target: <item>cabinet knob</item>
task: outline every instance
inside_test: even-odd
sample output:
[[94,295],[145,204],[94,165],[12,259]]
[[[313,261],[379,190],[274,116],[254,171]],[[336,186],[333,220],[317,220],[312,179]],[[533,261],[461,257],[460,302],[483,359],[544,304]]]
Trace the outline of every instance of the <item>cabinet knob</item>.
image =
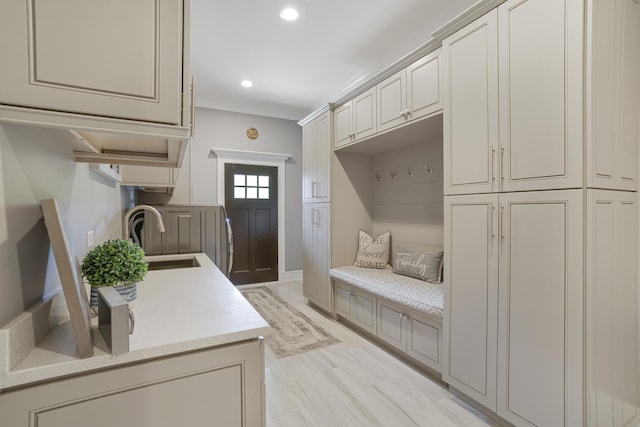
[[405,118],[408,119],[412,112],[410,112],[412,111],[408,109],[406,110],[405,111]]

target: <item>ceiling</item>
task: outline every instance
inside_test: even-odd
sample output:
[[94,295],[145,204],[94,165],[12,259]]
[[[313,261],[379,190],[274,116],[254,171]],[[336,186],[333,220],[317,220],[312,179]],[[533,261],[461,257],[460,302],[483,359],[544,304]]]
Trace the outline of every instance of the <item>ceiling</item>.
[[[393,63],[430,40],[433,32],[479,0],[226,0],[191,0],[191,61],[192,73],[196,78],[196,106],[295,120],[299,120],[330,102],[335,101]],[[300,16],[297,21],[288,22],[281,19],[278,12],[285,7],[296,7]],[[239,84],[246,79],[253,81],[253,88],[244,88]]]

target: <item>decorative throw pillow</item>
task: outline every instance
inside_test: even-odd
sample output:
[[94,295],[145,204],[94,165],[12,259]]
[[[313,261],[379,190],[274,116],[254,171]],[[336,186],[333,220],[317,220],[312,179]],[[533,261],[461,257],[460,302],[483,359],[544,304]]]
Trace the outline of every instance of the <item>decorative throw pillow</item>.
[[432,283],[441,283],[441,266],[443,255],[443,251],[416,251],[408,249],[402,247],[398,247],[393,268],[393,272],[399,274],[408,276]]
[[383,269],[387,266],[389,259],[390,236],[390,232],[386,232],[375,239],[364,231],[360,230],[359,235],[359,246],[357,256],[354,265],[359,267]]

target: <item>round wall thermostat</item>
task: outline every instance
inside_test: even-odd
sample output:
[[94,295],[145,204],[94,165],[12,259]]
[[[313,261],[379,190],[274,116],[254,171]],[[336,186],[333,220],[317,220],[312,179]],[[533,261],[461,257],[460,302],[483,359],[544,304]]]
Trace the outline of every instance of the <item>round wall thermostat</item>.
[[252,140],[254,140],[258,138],[259,134],[257,129],[252,127],[252,128],[247,129],[246,133],[248,138]]

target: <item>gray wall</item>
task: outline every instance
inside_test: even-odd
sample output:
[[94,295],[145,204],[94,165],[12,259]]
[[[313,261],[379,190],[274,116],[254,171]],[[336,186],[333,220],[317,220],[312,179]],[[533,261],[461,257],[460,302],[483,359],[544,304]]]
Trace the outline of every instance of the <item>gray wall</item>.
[[44,130],[14,125],[1,125],[0,131],[0,327],[44,297],[60,290],[60,282],[50,246],[39,203],[40,199],[53,198],[62,201],[68,236],[71,241],[72,252],[80,261],[87,252],[86,241],[86,232],[94,229],[96,244],[120,235],[123,200],[125,194],[117,184],[109,183],[89,169],[88,164],[74,163],[70,148],[57,140]]
[[[217,157],[211,152],[211,148],[220,148],[253,151],[291,154],[285,165],[286,219],[286,271],[302,270],[302,130],[294,121],[216,110],[196,108],[196,133],[191,146],[191,159],[193,195],[192,204],[217,204]],[[260,132],[257,140],[247,139],[246,130],[252,126]]]

